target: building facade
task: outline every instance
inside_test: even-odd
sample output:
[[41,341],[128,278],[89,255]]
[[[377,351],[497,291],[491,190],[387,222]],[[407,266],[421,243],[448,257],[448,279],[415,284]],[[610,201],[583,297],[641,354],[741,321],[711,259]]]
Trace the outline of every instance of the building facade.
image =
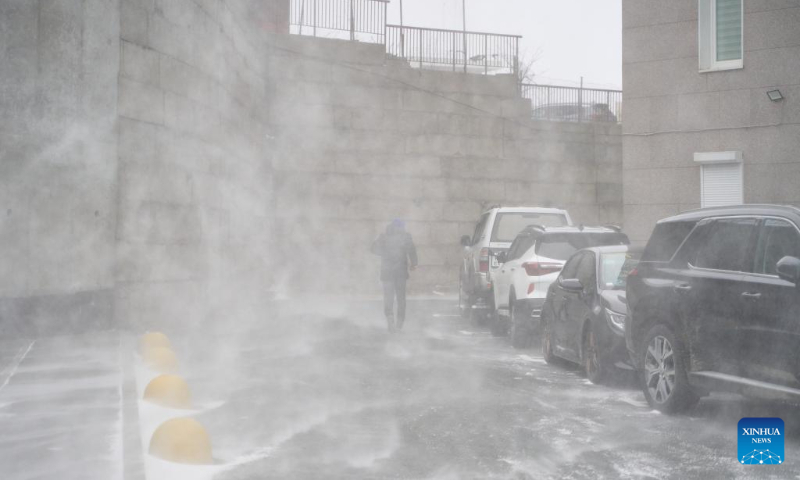
[[623,131],[623,170],[625,226],[634,242],[645,242],[658,219],[683,211],[704,206],[746,203],[800,204],[800,31],[800,0],[623,0],[623,80],[625,95]]

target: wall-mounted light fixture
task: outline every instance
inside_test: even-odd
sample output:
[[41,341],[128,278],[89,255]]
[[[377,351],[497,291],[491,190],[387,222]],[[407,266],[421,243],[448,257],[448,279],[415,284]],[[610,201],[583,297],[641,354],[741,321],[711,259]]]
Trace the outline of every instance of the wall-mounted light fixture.
[[783,100],[783,96],[779,89],[777,89],[766,92],[768,96],[771,101],[776,102]]

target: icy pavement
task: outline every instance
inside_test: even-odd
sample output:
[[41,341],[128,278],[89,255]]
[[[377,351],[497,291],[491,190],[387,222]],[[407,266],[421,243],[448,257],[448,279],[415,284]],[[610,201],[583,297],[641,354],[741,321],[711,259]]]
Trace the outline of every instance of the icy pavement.
[[[800,422],[796,407],[743,400],[735,395],[706,398],[690,416],[665,416],[648,409],[640,392],[624,377],[611,386],[593,386],[572,367],[546,365],[537,349],[519,351],[454,314],[452,299],[409,302],[410,318],[402,335],[387,334],[378,302],[327,303],[316,308],[291,301],[279,302],[269,318],[250,326],[229,322],[189,332],[168,332],[180,362],[179,369],[192,390],[193,410],[170,412],[141,400],[135,400],[138,458],[149,480],[324,479],[494,479],[800,478]],[[120,402],[130,396],[141,399],[143,386],[154,374],[128,364],[138,386],[127,390],[120,372],[132,350],[112,334],[2,342],[0,362],[0,479],[129,479],[129,455],[121,453],[124,426],[129,424]],[[166,418],[190,415],[207,427],[213,445],[214,466],[173,465],[146,454],[151,431]],[[786,421],[786,463],[762,468],[737,463],[736,426],[739,418],[777,415]]]
[[3,339],[0,343],[0,478],[11,480],[43,479],[110,480],[123,478],[122,381],[120,361],[119,334],[103,334],[30,340]]
[[[613,386],[594,386],[572,368],[546,365],[537,349],[516,352],[503,340],[453,315],[452,301],[417,301],[410,304],[411,317],[402,335],[387,335],[377,302],[318,312],[276,311],[275,323],[266,323],[237,339],[241,348],[236,356],[224,359],[238,372],[227,377],[225,405],[197,417],[211,430],[216,455],[238,464],[216,475],[216,479],[451,479],[632,478],[794,478],[800,475],[797,416],[795,407],[747,402],[736,396],[707,398],[691,416],[671,417],[652,411],[628,378]],[[787,462],[778,468],[748,468],[737,463],[736,424],[743,416],[782,416],[789,434],[786,448]],[[232,339],[219,338],[219,346]]]

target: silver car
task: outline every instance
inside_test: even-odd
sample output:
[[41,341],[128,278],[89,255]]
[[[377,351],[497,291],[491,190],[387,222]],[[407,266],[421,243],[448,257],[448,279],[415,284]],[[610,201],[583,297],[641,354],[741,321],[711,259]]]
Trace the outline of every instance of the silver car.
[[494,256],[500,252],[506,252],[517,235],[525,228],[531,225],[539,225],[545,227],[568,226],[573,224],[567,211],[562,209],[534,207],[505,207],[495,206],[484,212],[478,221],[472,235],[465,235],[460,239],[464,250],[459,277],[459,307],[463,316],[479,322],[488,318],[494,310],[492,283],[492,270],[500,267]]

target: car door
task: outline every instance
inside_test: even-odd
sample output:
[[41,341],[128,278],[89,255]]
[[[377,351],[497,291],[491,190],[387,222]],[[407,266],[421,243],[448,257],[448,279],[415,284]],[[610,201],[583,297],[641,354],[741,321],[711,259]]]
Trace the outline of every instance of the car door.
[[578,278],[578,272],[584,257],[584,252],[578,252],[569,259],[557,280],[553,292],[554,297],[552,302],[554,315],[552,330],[555,341],[554,350],[560,356],[571,359],[575,359],[575,352],[569,346],[569,328],[568,324],[570,316],[570,306],[572,298],[575,294],[562,286],[562,280],[567,279],[574,279]]
[[503,287],[500,300],[502,304],[508,306],[510,295],[511,297],[511,288],[514,283],[515,277],[522,267],[522,263],[523,255],[531,248],[535,238],[531,235],[519,235],[515,241],[516,245],[513,253],[501,267],[500,271],[503,278]]
[[685,270],[679,272],[673,285],[675,310],[679,312],[693,355],[693,369],[710,370],[733,375],[740,375],[738,357],[743,346],[742,332],[739,327],[742,323],[746,289],[743,272],[747,267],[746,259],[751,257],[758,230],[759,219],[748,217],[715,218],[703,223],[687,241],[691,251]]
[[745,276],[746,289],[744,293],[746,317],[740,326],[743,341],[740,367],[746,377],[797,388],[800,384],[800,372],[797,354],[800,350],[800,289],[792,282],[780,278],[777,273],[777,263],[786,256],[800,258],[800,232],[794,224],[784,219],[766,218],[761,225],[751,273]]
[[565,346],[576,360],[579,360],[582,337],[582,328],[585,320],[589,318],[591,307],[596,291],[596,254],[588,251],[583,253],[577,272],[577,276],[584,288],[582,292],[571,292],[567,295],[565,311],[566,317],[564,322],[565,336]]
[[506,255],[505,262],[496,269],[493,278],[493,287],[495,298],[494,297],[496,308],[503,308],[507,307],[508,291],[512,276],[512,269],[506,266],[513,261],[520,247],[523,236],[518,236],[512,243]]

